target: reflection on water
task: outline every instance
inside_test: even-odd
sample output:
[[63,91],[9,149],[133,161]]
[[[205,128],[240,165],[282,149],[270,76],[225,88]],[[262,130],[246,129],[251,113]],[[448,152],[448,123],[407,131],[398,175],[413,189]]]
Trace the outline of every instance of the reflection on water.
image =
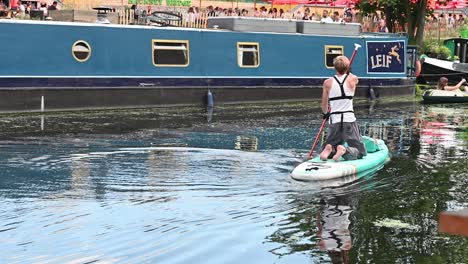
[[[219,108],[209,113],[208,123],[206,109],[178,109],[62,114],[35,116],[0,116],[0,168],[0,221],[0,253],[3,263],[333,263],[464,263],[468,255],[468,242],[466,238],[439,235],[437,229],[438,214],[442,211],[468,207],[466,191],[468,180],[466,116],[468,109],[466,105],[423,106],[411,102],[364,102],[356,106],[362,134],[385,139],[393,157],[380,172],[356,180],[352,177],[314,183],[297,182],[289,178],[290,171],[304,160],[321,123],[318,106],[298,104],[271,106]],[[413,229],[374,225],[381,219],[391,219],[419,227]]]
[[254,136],[237,136],[236,138],[235,149],[249,151],[256,151],[258,148],[258,138]]
[[320,238],[319,245],[320,250],[326,251],[329,255],[332,263],[348,263],[348,252],[352,246],[352,241],[349,228],[350,222],[349,218],[352,211],[349,200],[350,196],[335,196],[327,200],[322,200],[323,204],[319,210],[319,213],[317,217],[317,229],[318,227],[317,236]]

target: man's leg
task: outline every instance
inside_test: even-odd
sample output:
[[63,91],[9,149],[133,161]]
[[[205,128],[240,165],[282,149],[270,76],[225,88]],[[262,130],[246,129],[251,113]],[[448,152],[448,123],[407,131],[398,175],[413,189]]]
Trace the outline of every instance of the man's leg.
[[[348,157],[352,160],[354,156],[359,159],[367,155],[367,152],[365,147],[362,141],[362,138],[359,131],[358,126],[356,122],[351,122],[353,123],[345,123],[345,127],[344,128],[345,132],[344,137],[345,135],[345,140],[348,144],[348,145],[347,149],[351,156]],[[353,152],[357,151],[357,153]]]
[[331,124],[328,129],[327,134],[327,138],[325,144],[325,146],[322,151],[320,155],[320,159],[325,161],[333,156],[335,151],[334,146],[335,146],[341,143],[342,139],[341,140],[341,135],[339,132],[339,124]]
[[338,145],[336,151],[335,155],[333,156],[333,160],[336,161],[338,161],[340,157],[344,155],[346,152],[347,154],[347,149],[342,145]]
[[327,144],[323,149],[321,153],[320,154],[320,158],[322,161],[326,161],[331,154],[332,154],[333,150],[333,146],[331,144]]
[[345,148],[345,152],[342,156],[344,160],[355,160],[361,158],[362,158],[362,156],[360,152],[357,148],[351,147],[349,147],[349,146]]

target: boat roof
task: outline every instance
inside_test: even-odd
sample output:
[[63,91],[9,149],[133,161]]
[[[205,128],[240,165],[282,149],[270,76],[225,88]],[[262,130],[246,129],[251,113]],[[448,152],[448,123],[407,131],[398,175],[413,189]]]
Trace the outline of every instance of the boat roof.
[[[159,27],[148,25],[134,25],[112,24],[91,23],[83,22],[74,22],[31,20],[4,19],[0,19],[0,23],[9,24],[52,25],[73,26],[82,27],[94,27],[117,28],[127,29],[131,28],[135,29],[152,30],[156,29],[160,30],[183,31],[210,32],[218,31],[219,32],[233,32],[257,34],[306,35],[329,36],[351,37],[374,38],[403,37],[399,34],[383,33],[359,32],[359,35],[353,34],[349,35],[337,34],[329,34],[334,30],[314,30],[310,32],[299,32],[290,30],[288,31],[281,30],[281,25],[290,24],[296,27],[297,23],[305,23],[301,20],[275,19],[230,17],[217,18],[208,18],[208,21],[221,21],[218,19],[222,19],[225,21],[231,21],[233,24],[240,20],[248,22],[247,28],[243,30],[236,30],[236,28],[220,28],[220,27],[201,29],[203,28],[175,27]],[[307,21],[305,25],[318,26],[325,26],[329,28],[340,27],[341,32],[351,27],[356,28],[361,26],[357,23],[342,24],[340,23],[321,23],[317,21]],[[259,21],[270,23],[276,27],[279,26],[280,30],[263,30],[258,26],[252,26]]]

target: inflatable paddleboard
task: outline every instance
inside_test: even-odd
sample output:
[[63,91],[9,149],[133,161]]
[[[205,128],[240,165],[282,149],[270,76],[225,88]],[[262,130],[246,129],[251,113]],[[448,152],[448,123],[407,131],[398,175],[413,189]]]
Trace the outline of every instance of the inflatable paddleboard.
[[383,140],[377,140],[378,150],[368,154],[361,159],[345,161],[342,157],[337,163],[331,159],[322,162],[319,157],[309,160],[298,165],[290,174],[293,179],[303,181],[317,181],[349,176],[353,176],[357,179],[358,174],[360,175],[366,172],[376,171],[382,168],[389,157],[389,151]]

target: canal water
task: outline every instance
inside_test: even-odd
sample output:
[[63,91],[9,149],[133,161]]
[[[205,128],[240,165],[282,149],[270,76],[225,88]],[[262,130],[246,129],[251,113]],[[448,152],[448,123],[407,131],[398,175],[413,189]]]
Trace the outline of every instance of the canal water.
[[468,238],[438,233],[438,213],[468,207],[467,117],[468,105],[423,105],[411,99],[376,102],[356,101],[356,114],[363,134],[384,139],[392,155],[390,162],[380,171],[356,181],[348,179],[316,183],[294,181],[289,176],[290,171],[306,158],[321,122],[318,103],[222,106],[208,111],[202,108],[181,108],[19,115],[0,115],[0,263],[444,263],[468,263]]

